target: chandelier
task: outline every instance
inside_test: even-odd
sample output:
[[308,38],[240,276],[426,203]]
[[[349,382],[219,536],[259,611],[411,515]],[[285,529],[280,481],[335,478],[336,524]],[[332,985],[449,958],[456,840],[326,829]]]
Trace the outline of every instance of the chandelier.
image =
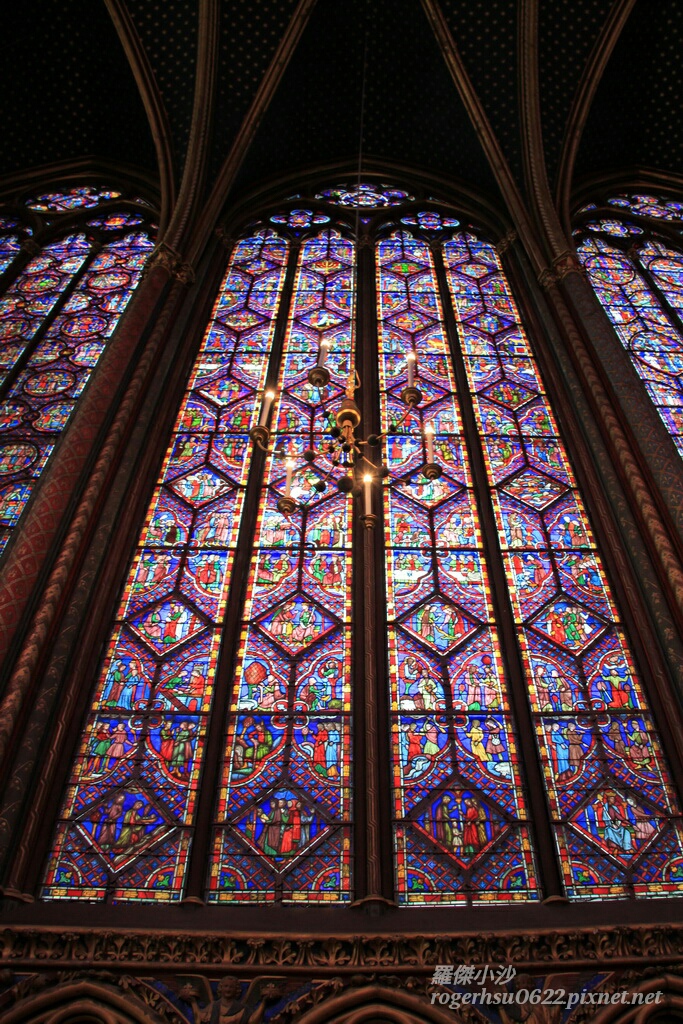
[[[311,469],[315,469],[315,460],[324,457],[331,467],[326,473],[318,472],[318,479],[312,488],[319,493],[325,492],[333,468],[341,467],[344,472],[335,482],[339,491],[363,497],[363,523],[368,529],[376,526],[377,516],[373,511],[373,497],[375,481],[390,476],[388,467],[384,465],[378,467],[365,456],[364,448],[379,448],[386,434],[370,434],[366,439],[359,436],[361,413],[355,399],[355,393],[362,383],[356,371],[349,376],[343,399],[333,410],[326,408],[324,393],[331,377],[326,362],[329,352],[329,342],[320,341],[317,362],[308,369],[308,383],[318,390],[320,410],[328,422],[328,432],[325,436],[324,448],[304,450],[303,459]],[[406,354],[407,384],[400,394],[407,410],[398,422],[391,422],[391,432],[398,430],[411,411],[419,406],[423,397],[415,382],[418,374],[418,362],[414,350]],[[251,429],[250,437],[257,446],[268,454],[271,435],[269,422],[273,405],[277,396],[273,389],[264,393],[258,424]],[[292,484],[296,471],[294,459],[288,456],[285,449],[279,447],[273,450],[275,455],[285,459],[286,478],[284,492],[277,500],[278,511],[288,517],[297,510],[298,504],[292,496]],[[429,422],[422,428],[426,459],[421,471],[430,482],[441,476],[442,467],[435,462],[434,427]]]

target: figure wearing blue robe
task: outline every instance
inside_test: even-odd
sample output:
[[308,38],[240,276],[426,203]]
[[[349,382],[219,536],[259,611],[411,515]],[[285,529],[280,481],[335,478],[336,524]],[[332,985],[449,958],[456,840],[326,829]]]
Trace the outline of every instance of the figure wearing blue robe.
[[569,742],[561,731],[559,723],[555,723],[551,735],[551,740],[555,749],[557,764],[557,773],[559,777],[570,769],[569,758]]

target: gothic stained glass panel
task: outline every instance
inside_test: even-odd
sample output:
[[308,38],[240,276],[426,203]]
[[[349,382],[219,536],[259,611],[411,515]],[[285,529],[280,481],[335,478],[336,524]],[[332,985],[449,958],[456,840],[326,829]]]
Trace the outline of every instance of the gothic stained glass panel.
[[[353,367],[354,321],[354,246],[334,230],[325,230],[302,244],[273,411],[274,452],[270,454],[257,518],[257,544],[251,564],[232,697],[207,898],[211,903],[273,901],[317,903],[349,901],[351,893],[351,776],[350,679],[351,497],[333,486],[342,471],[328,462],[313,470],[303,456],[307,449],[321,450],[331,421],[320,406],[321,393],[307,382],[307,370],[315,365],[322,340],[329,344],[330,385],[325,389],[325,407],[336,407]],[[278,511],[277,500],[286,492],[286,459],[294,462],[291,494],[299,507],[288,517]]]
[[[427,244],[402,231],[378,243],[379,336],[382,430],[387,432],[387,464],[391,474],[384,495],[397,884],[399,902],[412,905],[505,903],[539,899],[518,752],[491,597],[467,450],[431,251]],[[416,355],[417,384],[423,397],[418,411],[410,411],[402,400],[408,355]],[[434,460],[444,469],[441,477],[430,481],[424,474],[426,425],[433,429]]]
[[674,200],[662,198],[647,194],[617,195],[608,199],[608,203],[622,211],[627,211],[633,214],[659,219],[678,221],[683,220],[683,203]]
[[74,187],[65,192],[48,193],[29,199],[26,204],[31,209],[41,212],[55,213],[64,212],[95,207],[104,201],[116,199],[121,197],[121,192],[92,186]]
[[2,383],[24,352],[45,319],[52,311],[77,272],[81,269],[91,251],[91,246],[84,234],[76,234],[46,246],[39,254],[33,257],[0,299],[0,327],[2,342],[0,349],[0,370]]
[[[229,583],[251,451],[248,433],[258,414],[258,394],[265,380],[287,257],[288,244],[268,231],[238,242],[193,369],[130,571],[62,807],[43,888],[44,899],[178,901],[191,841],[196,799]],[[118,295],[124,270],[117,249],[115,261],[92,267],[103,296]],[[100,314],[89,309],[64,312],[63,323]],[[78,327],[79,344],[87,343]]]
[[0,274],[7,270],[20,250],[22,240],[21,235],[27,233],[25,228],[21,227],[18,221],[12,218],[4,217],[0,217]]
[[643,276],[642,267],[649,272],[679,317],[683,315],[683,255],[657,242],[647,242],[639,249],[636,263],[624,252],[600,238],[587,238],[578,248],[578,254],[584,265],[597,296],[611,320],[620,339],[679,451],[683,456],[683,333],[680,322],[676,323],[663,307],[661,302]]
[[683,833],[679,808],[653,723],[614,604],[584,507],[527,339],[493,247],[465,233],[444,244],[444,255],[478,427],[481,434],[488,477],[527,680],[528,691],[567,895],[579,899],[669,895],[683,891]]
[[413,197],[403,190],[390,186],[380,186],[373,184],[361,182],[324,190],[316,195],[316,198],[338,205],[350,207],[358,207],[377,208],[393,206],[412,201]]
[[[6,337],[0,353],[1,366],[6,384],[0,405],[0,549],[5,545],[44,466],[138,282],[153,245],[146,233],[130,234],[108,244],[89,263],[69,297],[45,328],[46,320],[91,255],[91,246],[84,235],[76,235],[48,246],[31,261],[0,301],[0,328]],[[25,367],[18,362],[32,342],[33,347]]]

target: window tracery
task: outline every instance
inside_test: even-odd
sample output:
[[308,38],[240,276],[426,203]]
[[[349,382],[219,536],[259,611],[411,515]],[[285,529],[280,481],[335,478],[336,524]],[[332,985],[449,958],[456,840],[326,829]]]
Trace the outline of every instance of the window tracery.
[[[116,212],[116,200],[122,199],[122,193],[87,186],[28,198],[0,220],[0,330],[2,337],[0,356],[0,551],[5,547],[33,489],[138,282],[153,245],[154,228],[149,222],[149,213]],[[91,215],[103,201],[107,204],[98,217]],[[60,231],[60,219],[68,218],[66,227]]]
[[[321,192],[327,203],[307,203],[298,195],[237,243],[195,363],[142,532],[69,780],[42,892],[44,899],[171,901],[182,898],[190,859],[202,856],[208,903],[348,903],[355,895],[353,830],[364,825],[351,810],[352,792],[365,784],[353,754],[364,722],[358,706],[359,638],[353,634],[364,601],[378,601],[377,639],[387,652],[388,672],[380,694],[390,727],[385,783],[394,825],[396,901],[415,906],[533,902],[545,895],[538,836],[553,839],[566,894],[573,900],[674,894],[683,887],[683,838],[678,801],[564,444],[495,248],[451,212],[411,203],[397,228],[380,189],[356,199],[372,220],[376,283],[358,283],[348,188],[342,197]],[[348,472],[327,446],[335,406],[373,339],[355,325],[367,321],[374,288],[377,332],[375,379],[362,382],[381,429],[383,523],[385,593],[368,598],[357,583],[366,568],[353,539],[363,501],[335,484]],[[250,444],[249,431],[270,415],[273,439],[265,456]],[[331,384],[321,389],[307,380],[325,342]],[[405,403],[408,355],[413,356],[420,403]],[[211,833],[193,834],[208,807]],[[296,507],[285,513],[280,502],[286,493]]]
[[[673,199],[646,194],[609,196],[600,206],[589,204],[578,212],[579,225],[575,232],[578,253],[597,296],[679,452],[683,456],[683,393],[681,381],[683,366],[683,242],[680,223],[683,218],[683,204]],[[595,220],[597,209],[603,216]]]

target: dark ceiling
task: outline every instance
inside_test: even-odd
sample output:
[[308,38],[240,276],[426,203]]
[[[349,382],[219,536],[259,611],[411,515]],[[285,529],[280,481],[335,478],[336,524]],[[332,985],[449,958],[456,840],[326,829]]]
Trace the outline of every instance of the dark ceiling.
[[[355,161],[358,149],[364,44],[367,37],[364,151],[366,160],[413,167],[497,197],[496,181],[426,13],[426,0],[318,0],[250,142],[237,162],[233,194],[311,166]],[[2,6],[4,58],[2,62],[0,176],[79,159],[129,165],[156,181],[159,174],[153,132],[127,55],[133,39],[155,91],[175,183],[179,185],[190,140],[200,24],[211,4],[202,0],[27,0]],[[613,6],[624,7],[623,0],[574,0],[570,3],[527,0],[440,0],[438,6],[515,181],[524,189],[520,102],[519,24],[523,13],[538,6],[539,103],[548,176],[552,187],[561,164],[566,128],[575,98]],[[599,83],[582,137],[575,177],[639,166],[663,172],[679,172],[683,158],[683,126],[679,114],[683,83],[683,5],[677,0],[637,0]],[[207,194],[234,146],[298,7],[297,0],[217,0],[213,125],[206,149]],[[118,30],[123,20],[131,34],[125,47]]]
[[367,67],[363,131],[363,155],[369,160],[387,160],[451,178],[477,180],[489,187],[496,186],[470,122],[460,102],[434,36],[419,3],[414,0],[377,0],[369,6],[365,0],[319,0],[242,168],[237,187],[308,165],[344,161],[357,156],[359,147],[363,67]]

